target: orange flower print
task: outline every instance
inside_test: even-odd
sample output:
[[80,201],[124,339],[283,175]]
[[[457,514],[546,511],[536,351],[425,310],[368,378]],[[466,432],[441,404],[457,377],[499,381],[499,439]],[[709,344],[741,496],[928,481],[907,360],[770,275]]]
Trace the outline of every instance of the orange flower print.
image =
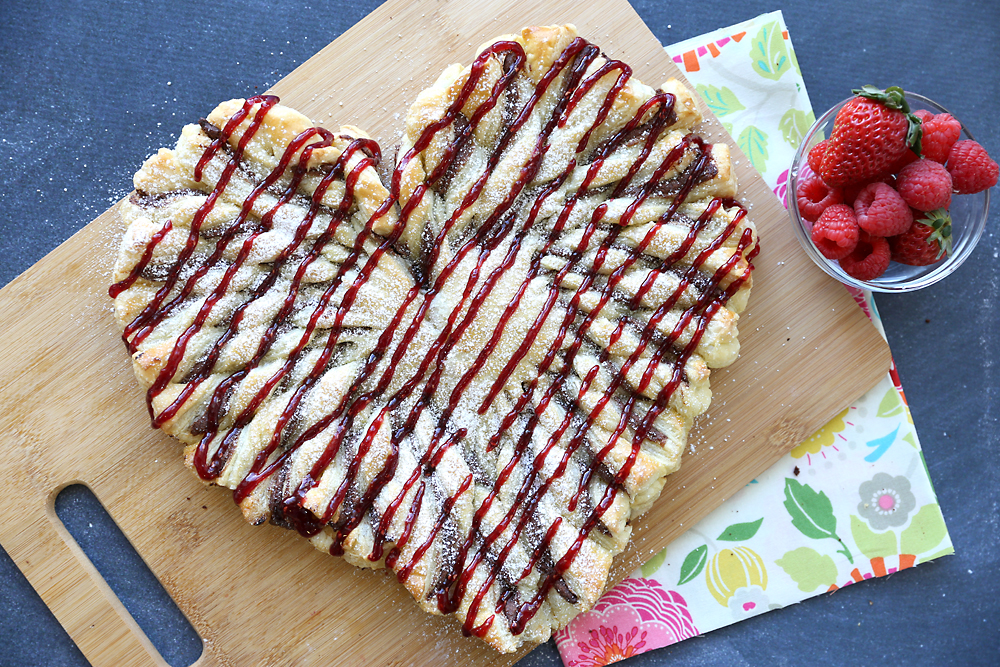
[[[850,574],[851,579],[840,586],[831,583],[827,592],[832,592],[844,587],[875,577],[883,577],[914,566],[916,562],[916,556],[911,554],[901,554],[897,556],[877,557],[869,559],[870,566],[866,565],[853,569]],[[894,567],[890,564],[895,561],[899,564]]]
[[581,655],[579,660],[570,662],[576,667],[600,667],[623,660],[639,653],[645,647],[647,632],[641,631],[638,627],[634,627],[627,631],[623,628],[602,626],[597,629],[591,630],[591,640],[585,644],[581,643]]

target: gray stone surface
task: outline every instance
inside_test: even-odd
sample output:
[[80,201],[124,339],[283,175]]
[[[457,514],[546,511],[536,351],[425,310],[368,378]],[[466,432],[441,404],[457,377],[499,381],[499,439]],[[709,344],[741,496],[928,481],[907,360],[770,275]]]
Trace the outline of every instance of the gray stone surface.
[[[376,3],[277,3],[249,0],[235,5],[212,2],[74,2],[18,3],[2,0],[0,10],[0,285],[6,284],[128,192],[133,171],[155,148],[172,144],[182,124],[203,115],[219,101],[264,90],[372,10]],[[878,303],[956,551],[954,556],[779,610],[629,661],[626,665],[1000,665],[1000,419],[998,361],[1000,354],[1000,205],[994,205],[986,234],[971,259],[948,280],[914,294],[878,297]],[[1000,4],[993,0],[870,2],[804,1],[782,7],[814,108],[827,109],[860,84],[899,85],[941,102],[960,118],[995,157],[1000,155],[1000,131],[994,104],[1000,97]],[[0,666],[75,666],[88,664],[4,551],[0,550]],[[775,3],[704,0],[687,6],[644,0],[634,4],[655,35],[666,45],[779,7]],[[537,648],[521,664],[536,667],[561,664],[552,644]],[[177,642],[176,630],[155,622],[147,631],[166,647]]]

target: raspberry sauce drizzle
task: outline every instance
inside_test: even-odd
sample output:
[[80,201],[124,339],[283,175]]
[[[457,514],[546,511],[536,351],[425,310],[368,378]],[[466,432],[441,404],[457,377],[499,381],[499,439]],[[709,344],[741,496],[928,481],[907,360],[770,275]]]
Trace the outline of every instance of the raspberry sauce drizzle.
[[135,353],[138,346],[171,309],[172,305],[182,302],[193,288],[197,277],[208,271],[207,264],[189,278],[181,292],[168,307],[161,308],[163,301],[175,287],[181,269],[187,262],[195,250],[202,225],[239,165],[246,147],[262,124],[268,112],[279,100],[274,95],[249,97],[238,112],[227,122],[220,135],[208,148],[196,167],[195,179],[201,181],[203,167],[243,121],[255,105],[261,105],[241,138],[231,158],[224,168],[215,186],[204,203],[199,208],[192,221],[189,235],[186,243],[164,284],[146,307],[124,330],[123,337],[131,354]]
[[[579,52],[586,55],[574,62],[569,73],[569,83],[574,85],[597,52],[583,40],[577,38],[564,52],[536,87],[534,94],[517,120],[505,132],[504,136],[488,162],[489,167],[480,177],[444,226],[433,246],[431,267],[436,261],[436,254],[448,231],[464,210],[474,202],[499,158],[509,139],[528,118],[532,109],[558,74]],[[354,403],[348,414],[346,426],[339,428],[331,444],[314,466],[306,482],[311,485],[322,473],[336,454],[342,435],[353,422],[354,417],[365,407],[371,399],[380,394],[391,381],[393,370],[415,334],[434,296],[462,260],[475,244],[473,239],[463,245],[452,260],[445,266],[431,290],[427,292],[419,311],[412,321],[394,358],[374,390]],[[394,406],[406,398],[424,376],[429,367],[430,363],[447,341],[457,315],[466,301],[479,273],[475,270],[466,282],[465,292],[459,304],[448,318],[448,324],[438,337],[430,351],[424,358],[417,373],[388,402],[369,428],[362,442],[361,457],[366,453],[376,430],[381,427],[385,414]],[[534,155],[507,197],[482,225],[480,236],[489,231],[500,219],[503,213],[514,201],[517,195],[537,170],[542,147],[545,139],[554,126],[564,106],[561,102],[536,143]],[[474,65],[472,72],[461,93],[451,106],[448,113],[458,113],[465,103],[467,97],[474,89],[473,75],[480,71]],[[432,137],[431,133],[439,131],[443,124],[435,123],[426,129],[414,146],[427,145]],[[380,525],[377,535],[382,536],[382,523],[387,527],[402,498],[397,502],[392,502]],[[412,156],[410,151],[395,171],[393,181],[395,187]],[[324,518],[332,516],[336,506],[343,497],[343,491],[339,490],[327,507]],[[386,330],[392,332],[398,327],[404,311],[401,307]],[[353,469],[345,479],[342,490],[351,479],[356,468],[354,461],[360,460],[360,455],[351,462]],[[403,431],[411,427],[420,412],[416,412],[408,419]],[[347,533],[341,528],[333,550],[339,550],[339,543]],[[404,496],[415,480],[412,476],[399,496]],[[342,411],[343,403],[330,417],[337,418]],[[300,497],[307,489],[303,484],[295,494]],[[407,206],[417,203],[415,195],[407,202]],[[483,60],[491,53],[487,51],[477,61]],[[482,255],[477,265],[481,266],[486,257]],[[404,215],[400,217],[405,221],[407,208],[403,207]],[[481,115],[475,114],[472,119],[477,122]],[[399,192],[394,189],[393,196],[399,196]],[[510,43],[519,50],[520,46],[515,43]]]
[[[533,417],[523,433],[519,446],[505,472],[509,471],[520,459],[526,439],[531,435],[537,422],[535,418],[544,411],[556,390],[566,378],[583,340],[584,334],[611,296],[611,292],[628,267],[639,257],[637,252],[612,275],[607,287],[597,307],[589,315],[580,326],[573,343],[567,352],[563,370],[550,385],[535,409]],[[614,392],[610,390],[603,395],[597,407],[589,414],[585,427],[581,427],[569,444],[557,469],[528,500],[528,506],[502,553],[508,553],[515,543],[534,507],[550,486],[562,476],[571,457],[583,441],[583,437]],[[554,342],[539,369],[539,376],[546,371],[566,332],[569,322],[574,318],[579,299],[603,264],[603,251],[576,294],[564,318],[559,336]],[[544,450],[534,461],[531,474],[525,481],[517,498],[524,498],[540,471],[546,455],[561,437],[569,425],[571,412],[567,411],[563,422],[550,438]],[[468,618],[475,618],[475,613],[498,571],[495,564],[473,601]],[[484,541],[488,543],[495,540],[512,519],[521,502],[516,502],[494,532]],[[529,401],[537,386],[537,379],[522,397],[521,401],[508,415],[505,424]],[[679,157],[683,151],[672,151],[657,169],[657,173],[665,173]],[[587,376],[586,381],[577,398],[577,405],[597,373],[593,367]],[[584,237],[586,239],[603,212],[599,206]],[[475,566],[465,573],[459,587],[459,598],[464,592],[464,586]],[[502,476],[497,482],[488,500],[501,488],[506,478]],[[652,239],[652,229],[643,243]],[[622,227],[616,227],[611,231],[614,235]],[[692,173],[689,178],[693,180],[698,174]],[[497,558],[494,563],[501,563],[502,559]],[[464,630],[469,630],[468,619]],[[651,136],[651,140],[655,141],[655,136]],[[607,243],[601,249],[606,250]],[[474,566],[479,561],[473,560]],[[581,246],[580,251],[586,250]]]
[[162,228],[153,234],[142,255],[127,277],[111,286],[108,291],[109,297],[113,299],[126,290],[130,288],[149,264],[152,259],[155,248],[172,229],[172,221],[168,220]]
[[[239,215],[229,231],[238,228],[244,221],[258,196],[284,173],[292,157],[316,133],[323,135],[323,143],[310,145],[302,149],[301,160],[284,194],[273,207],[262,216],[260,229],[245,240],[238,253],[213,291],[204,302],[194,320],[176,342],[167,361],[149,390],[149,402],[163,390],[176,373],[190,339],[201,330],[216,304],[225,295],[231,282],[248,257],[258,237],[271,229],[274,214],[295,195],[305,171],[305,167],[312,152],[318,146],[328,145],[333,136],[327,131],[307,130],[290,143],[278,165],[264,181],[254,189],[244,202]],[[209,375],[222,348],[235,333],[246,307],[256,300],[252,298],[237,309],[226,332],[216,343],[210,356],[203,365],[204,369],[188,382],[185,388],[173,403],[153,418],[153,426],[158,427],[173,417],[190,395]],[[317,210],[316,203],[297,228],[293,243],[285,247],[273,263],[267,279],[255,292],[255,296],[262,295],[272,286],[285,260],[303,241]],[[225,247],[232,236],[227,233],[216,248]],[[214,264],[223,252],[218,249],[206,266]],[[332,179],[331,177],[321,188],[325,191]]]
[[[304,479],[282,502],[286,519],[305,536],[317,535],[328,524],[335,530],[330,553],[343,554],[343,542],[371,510],[381,489],[396,473],[400,443],[409,436],[439,387],[445,360],[516,257],[544,202],[559,189],[576,167],[576,156],[534,199],[522,226],[505,216],[538,171],[548,134],[564,124],[582,97],[604,76],[619,71],[593,122],[577,144],[577,155],[585,150],[595,129],[604,121],[632,73],[625,64],[610,60],[580,83],[597,49],[578,37],[538,83],[531,99],[501,138],[484,171],[440,231],[425,262],[424,276],[435,266],[445,238],[464,211],[475,203],[508,145],[557,75],[568,66],[566,92],[542,132],[532,155],[506,197],[472,237],[459,248],[427,290],[412,286],[352,384],[359,389],[390,351],[390,362],[371,390],[347,392],[335,408],[281,449],[285,432],[301,402],[326,369],[355,298],[384,254],[391,251],[429,187],[443,177],[484,116],[495,106],[525,64],[524,53],[516,42],[498,42],[478,57],[461,92],[442,118],[429,125],[393,171],[390,196],[369,220],[314,312],[300,341],[281,368],[260,388],[210,457],[227,391],[258,365],[275,340],[279,326],[290,316],[300,281],[348,211],[360,172],[379,158],[364,158],[348,172],[346,162],[364,146],[352,144],[320,184],[324,193],[335,178],[346,174],[345,194],[328,227],[300,263],[286,297],[249,366],[215,388],[206,414],[209,426],[195,454],[195,467],[204,479],[218,478],[240,433],[275,387],[294,367],[347,273],[356,266],[375,223],[399,202],[400,221],[369,255],[341,300],[323,351],[280,415],[268,444],[233,491],[238,504],[285,464],[304,443],[333,427],[331,440]],[[532,408],[510,459],[473,515],[473,524],[441,586],[434,590],[441,612],[457,611],[478,566],[493,557],[485,580],[474,595],[462,631],[485,636],[495,621],[492,615],[476,626],[482,602],[545,493],[564,473],[592,424],[619,389],[629,390],[617,428],[583,476],[569,509],[574,509],[593,472],[625,432],[639,398],[665,355],[673,354],[671,376],[633,432],[631,454],[579,528],[572,547],[549,567],[534,598],[520,604],[507,626],[514,635],[522,632],[548,594],[570,567],[593,528],[613,503],[656,419],[682,382],[684,365],[696,349],[711,318],[749,278],[752,264],[723,290],[721,284],[745,256],[749,263],[757,252],[750,230],[744,232],[733,256],[714,273],[696,304],[685,310],[669,335],[657,339],[649,356],[642,356],[653,342],[658,327],[710,255],[730,237],[746,213],[741,210],[718,237],[681,274],[679,287],[645,322],[636,349],[610,379],[597,402],[576,429],[553,474],[540,478],[547,456],[572,426],[570,409],[535,458],[512,507],[487,536],[480,533],[485,516],[525,452],[541,416],[569,376],[587,333],[628,271],[653,240],[658,226],[671,221],[710,162],[710,146],[688,135],[656,167],[653,176],[620,217],[620,224],[602,229],[607,204],[596,208],[571,256],[555,274],[540,313],[480,405],[479,413],[488,411],[557,305],[561,284],[573,270],[582,276],[535,378],[504,418],[490,442],[491,450],[533,399],[540,379],[554,362],[568,337],[563,366]],[[661,132],[673,122],[673,97],[661,92],[641,106],[625,127],[595,150],[582,183],[564,204],[546,240],[473,364],[450,392],[420,462],[378,519],[370,560],[381,560],[387,542],[394,545],[384,559],[401,580],[407,580],[448,520],[452,508],[473,485],[471,474],[445,499],[429,533],[403,565],[400,561],[431,487],[420,477],[466,436],[465,429],[449,429],[452,414],[481,365],[492,355],[529,282],[540,274],[540,260],[556,242],[579,199],[586,196],[603,163],[653,111],[649,133],[638,156],[611,194],[618,197],[639,172]],[[187,246],[152,303],[126,329],[126,342],[135,349],[170,311],[189,296],[195,282],[216,263],[253,206],[252,198],[275,182],[287,168],[285,158],[244,203],[240,215],[216,245],[216,250],[181,289],[181,294],[161,309],[165,297],[175,289],[180,267],[190,259],[199,229],[240,161],[243,150],[276,98],[251,98],[208,147],[196,167],[197,177],[255,104],[261,105],[210,196],[196,215]],[[478,247],[480,251],[460,299],[412,377],[390,397],[366,429],[340,483],[318,517],[303,507],[306,494],[319,482],[356,420],[386,390],[438,293],[463,260]],[[598,300],[571,335],[570,328],[581,312],[581,299],[595,284],[613,243],[663,175],[691,149],[699,153],[669,208],[610,274]],[[400,191],[403,172],[439,132],[452,126],[491,58],[511,54],[488,97],[464,127],[459,128],[434,171],[404,199]],[[153,400],[175,376],[188,341],[198,333],[260,233],[269,230],[269,217],[297,191],[304,169],[297,169],[285,194],[246,241],[215,292],[206,299],[192,325],[182,335],[148,393],[151,418]],[[423,383],[424,387],[402,425],[390,433],[390,452],[377,475],[346,514],[340,509],[389,413],[402,405]],[[670,270],[688,254],[703,226],[723,207],[739,206],[716,198],[693,224],[681,245],[646,278],[629,302],[634,311],[652,288],[657,276]],[[153,419],[156,427],[171,419],[213,370],[222,346],[234,336],[247,303],[237,309],[230,326],[206,360],[197,365],[181,395]],[[567,528],[561,517],[544,527],[514,585],[539,567],[557,533]],[[111,288],[113,297],[130,287],[151,260],[154,248],[169,231],[169,225],[156,234],[127,278]],[[303,242],[322,198],[319,187],[309,211],[271,275]],[[577,408],[600,374],[597,364],[586,373],[571,403]],[[475,288],[490,254],[511,236],[499,265]],[[412,498],[396,539],[388,538],[395,513],[410,494]],[[307,137],[285,155],[302,150],[304,165],[313,149],[330,143],[332,136],[317,129],[325,141],[303,147]],[[636,388],[627,387],[626,375],[640,360],[647,365]],[[600,244],[590,267],[579,266],[594,239]],[[517,598],[513,588],[498,597],[496,613]],[[414,301],[417,309],[394,348],[393,341]],[[696,321],[692,339],[676,353],[677,339]],[[521,511],[520,517],[497,554],[492,549]],[[624,334],[624,320],[612,335],[612,343]]]

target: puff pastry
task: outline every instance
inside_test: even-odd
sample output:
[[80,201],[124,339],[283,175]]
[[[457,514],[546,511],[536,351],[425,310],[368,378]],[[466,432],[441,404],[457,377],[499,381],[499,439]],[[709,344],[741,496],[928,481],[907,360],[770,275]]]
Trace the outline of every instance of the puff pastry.
[[656,501],[667,475],[678,469],[692,421],[710,405],[709,368],[729,365],[738,355],[737,321],[749,295],[757,232],[735,200],[736,182],[726,145],[709,145],[691,131],[701,119],[690,92],[674,79],[656,90],[638,81],[624,63],[607,59],[570,26],[530,27],[483,45],[473,65],[450,67],[411,105],[394,159],[355,126],[328,132],[269,96],[226,102],[144,163],[120,212],[127,225],[114,272],[115,313],[155,425],[184,442],[186,462],[205,480],[230,489],[248,521],[293,527],[319,547],[361,567],[390,567],[421,607],[432,613],[453,613],[465,627],[503,652],[546,638],[596,602],[606,585],[612,560],[628,543],[631,521]]

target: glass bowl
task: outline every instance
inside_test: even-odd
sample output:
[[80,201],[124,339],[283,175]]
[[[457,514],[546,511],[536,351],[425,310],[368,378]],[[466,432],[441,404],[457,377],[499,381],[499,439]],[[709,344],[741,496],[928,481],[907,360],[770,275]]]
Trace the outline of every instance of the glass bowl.
[[[812,224],[800,215],[796,195],[800,176],[813,173],[806,162],[809,150],[827,136],[839,111],[853,96],[832,107],[816,121],[803,139],[794,157],[789,175],[788,208],[795,234],[806,253],[826,273],[845,284],[859,288],[888,293],[913,291],[934,284],[952,273],[968,258],[984,231],[990,201],[989,190],[969,195],[953,194],[949,211],[952,218],[953,252],[940,262],[929,266],[910,266],[892,262],[882,277],[869,281],[862,281],[849,276],[836,261],[825,258],[811,241]],[[907,91],[905,95],[912,112],[923,108],[935,114],[948,113],[946,109],[928,98]],[[974,139],[963,124],[960,139]]]

